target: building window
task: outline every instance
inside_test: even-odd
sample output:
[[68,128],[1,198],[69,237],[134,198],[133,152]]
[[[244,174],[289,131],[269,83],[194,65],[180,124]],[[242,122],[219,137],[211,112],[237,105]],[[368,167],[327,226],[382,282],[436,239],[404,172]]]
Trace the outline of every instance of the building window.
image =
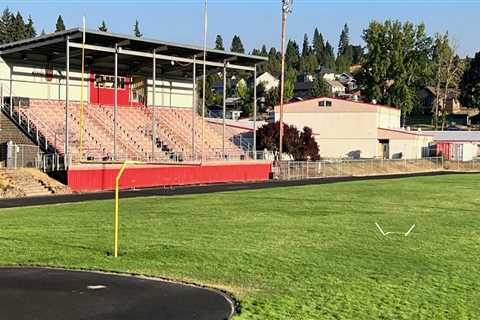
[[[97,88],[103,88],[114,89],[114,82],[115,76],[95,74],[95,79],[94,86]],[[125,78],[123,77],[117,77],[118,89],[120,90],[125,89]]]
[[318,107],[331,107],[332,105],[332,101],[324,100],[320,101],[319,101],[318,105],[320,106]]

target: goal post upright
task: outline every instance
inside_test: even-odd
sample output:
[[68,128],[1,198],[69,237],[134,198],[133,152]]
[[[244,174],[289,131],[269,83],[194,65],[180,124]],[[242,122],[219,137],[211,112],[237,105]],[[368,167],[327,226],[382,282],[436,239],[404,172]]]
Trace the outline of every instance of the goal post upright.
[[128,160],[124,162],[123,163],[116,177],[115,184],[115,200],[114,223],[114,258],[118,257],[119,241],[119,194],[120,180],[127,166],[131,164],[143,164],[143,162],[134,161],[130,161]]

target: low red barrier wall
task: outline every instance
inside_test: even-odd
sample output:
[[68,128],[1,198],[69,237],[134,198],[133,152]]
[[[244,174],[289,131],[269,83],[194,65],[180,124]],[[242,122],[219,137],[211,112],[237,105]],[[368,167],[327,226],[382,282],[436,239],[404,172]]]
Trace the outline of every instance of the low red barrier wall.
[[[195,166],[141,166],[143,167],[134,166],[127,168],[120,181],[120,188],[125,189],[164,186],[172,186],[202,184],[214,183],[259,181],[268,180],[271,170],[271,164],[267,163],[252,163],[250,164],[226,164]],[[115,188],[115,178],[119,171],[120,166],[104,166],[102,167],[78,167],[69,169],[68,174],[68,184],[73,192],[111,190]]]

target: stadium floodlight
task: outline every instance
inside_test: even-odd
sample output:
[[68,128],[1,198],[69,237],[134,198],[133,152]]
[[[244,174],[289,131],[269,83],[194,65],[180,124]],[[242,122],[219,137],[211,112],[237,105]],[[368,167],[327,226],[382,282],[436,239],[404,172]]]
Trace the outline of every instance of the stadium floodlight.
[[282,3],[282,11],[286,14],[290,14],[292,12],[293,0],[283,0]]
[[386,236],[390,234],[402,234],[406,237],[412,232],[416,225],[414,223],[406,233],[402,232],[384,232],[384,231],[381,227],[376,221],[375,223],[376,227],[377,227],[383,236]]
[[283,127],[283,115],[284,93],[285,71],[285,44],[286,22],[286,16],[292,12],[293,0],[282,0],[282,23],[281,46],[281,73],[280,96],[280,117],[279,122],[280,126],[279,141],[279,160],[282,160],[283,146],[283,136],[284,132]]

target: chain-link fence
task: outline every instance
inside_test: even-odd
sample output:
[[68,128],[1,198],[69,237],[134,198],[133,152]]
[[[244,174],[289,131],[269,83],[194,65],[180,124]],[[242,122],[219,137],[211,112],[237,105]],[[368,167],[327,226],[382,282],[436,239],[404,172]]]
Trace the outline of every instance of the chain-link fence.
[[421,172],[443,170],[443,159],[440,157],[433,157],[413,160],[403,159],[394,160],[376,159],[346,160],[299,161],[281,161],[273,168],[274,172],[274,177],[281,180],[297,180],[313,178],[349,176],[362,176],[401,173]]
[[474,160],[467,161],[453,160],[449,160],[444,162],[444,167],[446,170],[463,171],[480,171],[480,159],[472,159]]
[[40,168],[41,158],[42,160],[42,154],[38,146],[33,145],[15,144],[11,142],[5,144],[4,150],[4,154],[2,157],[6,168],[14,169],[19,168]]

